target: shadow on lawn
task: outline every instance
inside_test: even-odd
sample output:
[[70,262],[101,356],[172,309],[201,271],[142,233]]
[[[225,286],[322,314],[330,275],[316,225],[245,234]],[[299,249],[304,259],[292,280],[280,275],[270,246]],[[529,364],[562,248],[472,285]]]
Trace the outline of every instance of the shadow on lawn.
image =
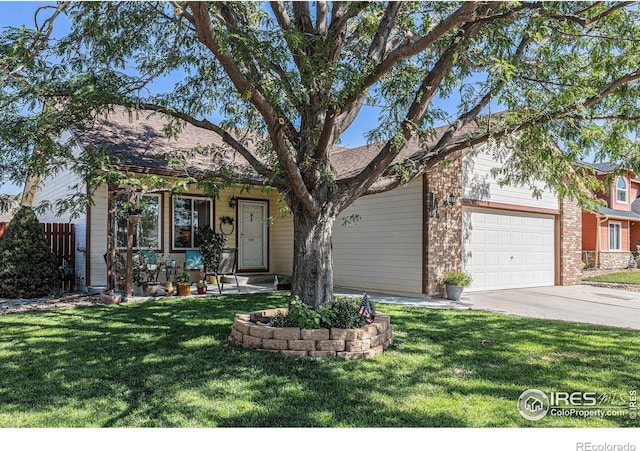
[[[227,296],[208,298],[162,299],[146,303],[5,316],[0,318],[1,414],[30,413],[33,428],[55,420],[53,426],[134,427],[335,427],[463,427],[472,425],[465,413],[464,399],[481,396],[494,401],[495,418],[483,424],[491,426],[530,425],[515,412],[515,399],[527,388],[570,391],[597,387],[602,384],[611,391],[632,388],[638,371],[637,341],[630,332],[469,312],[438,311],[379,306],[380,310],[391,314],[396,336],[393,348],[372,360],[347,362],[330,359],[296,359],[264,352],[246,351],[226,344],[234,313],[285,305],[285,295],[268,293],[249,297]],[[55,411],[62,406],[78,406],[78,416],[68,419]],[[615,345],[597,340],[599,330],[606,330],[607,336],[615,339]],[[581,374],[595,374],[600,380],[582,381]],[[627,425],[625,418],[611,418],[612,424]],[[583,335],[595,337],[587,346]],[[497,413],[507,407],[509,412]]]

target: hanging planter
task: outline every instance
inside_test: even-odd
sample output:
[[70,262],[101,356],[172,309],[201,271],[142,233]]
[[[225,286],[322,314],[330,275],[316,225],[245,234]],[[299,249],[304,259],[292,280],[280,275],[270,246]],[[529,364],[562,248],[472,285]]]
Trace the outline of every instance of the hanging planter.
[[133,214],[135,215],[129,215],[129,222],[133,224],[135,224],[140,223],[142,219],[142,215],[138,214]]

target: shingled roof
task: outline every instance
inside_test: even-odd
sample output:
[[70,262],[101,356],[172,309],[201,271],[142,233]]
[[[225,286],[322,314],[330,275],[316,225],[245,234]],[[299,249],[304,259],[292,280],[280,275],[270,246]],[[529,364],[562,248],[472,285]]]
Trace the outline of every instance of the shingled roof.
[[[105,146],[109,155],[118,158],[122,168],[149,172],[168,173],[177,173],[185,170],[192,174],[196,174],[206,170],[217,170],[216,161],[210,154],[192,151],[198,147],[208,149],[215,148],[224,151],[226,162],[233,161],[243,170],[250,171],[250,165],[228,146],[217,133],[185,123],[182,132],[175,138],[166,137],[165,129],[169,121],[164,115],[146,111],[130,112],[117,107],[105,117],[99,118],[89,127],[74,130],[77,139],[84,148]],[[354,148],[334,147],[331,153],[331,161],[338,174],[338,179],[348,178],[360,172],[377,154],[384,143],[375,143]],[[421,148],[417,140],[413,138],[396,159],[400,161],[420,152]],[[477,124],[468,124],[456,136],[457,141],[477,130]],[[427,145],[435,144],[445,131],[446,126],[435,128],[432,136]],[[175,168],[170,163],[170,158],[182,155],[183,167]]]

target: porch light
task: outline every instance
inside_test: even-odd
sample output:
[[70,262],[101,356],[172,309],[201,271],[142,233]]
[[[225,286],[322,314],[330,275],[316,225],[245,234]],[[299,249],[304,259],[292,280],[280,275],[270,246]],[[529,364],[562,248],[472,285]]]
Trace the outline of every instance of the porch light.
[[229,200],[229,207],[233,209],[235,209],[237,204],[237,200],[235,196],[231,196],[233,197]]
[[457,199],[456,195],[452,193],[448,196],[448,204],[449,206],[453,206],[455,203]]

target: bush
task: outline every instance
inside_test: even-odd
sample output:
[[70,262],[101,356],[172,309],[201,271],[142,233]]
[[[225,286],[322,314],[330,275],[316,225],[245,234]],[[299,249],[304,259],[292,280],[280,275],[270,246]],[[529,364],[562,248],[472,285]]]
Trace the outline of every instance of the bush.
[[55,258],[46,240],[45,233],[34,212],[30,207],[21,207],[7,227],[4,238],[0,242],[0,297],[24,298],[45,296],[51,293],[59,279],[58,269],[55,264]]
[[[270,324],[273,327],[295,327],[309,329],[316,329],[321,327],[328,328],[358,328],[364,326],[365,320],[359,315],[359,307],[361,298],[346,299],[342,299],[320,306],[318,310],[314,310],[310,307],[302,302],[296,297],[291,302],[288,314],[278,313],[271,319]],[[373,302],[370,301],[373,316],[375,312]]]
[[364,318],[361,317],[358,310],[359,302],[355,299],[351,300],[339,300],[331,305],[332,317],[332,327],[347,329],[350,328],[358,328],[364,326],[365,322]]
[[317,311],[300,301],[296,296],[295,298],[291,300],[290,307],[287,316],[288,327],[295,327],[307,329],[316,329],[320,327],[320,317]]

